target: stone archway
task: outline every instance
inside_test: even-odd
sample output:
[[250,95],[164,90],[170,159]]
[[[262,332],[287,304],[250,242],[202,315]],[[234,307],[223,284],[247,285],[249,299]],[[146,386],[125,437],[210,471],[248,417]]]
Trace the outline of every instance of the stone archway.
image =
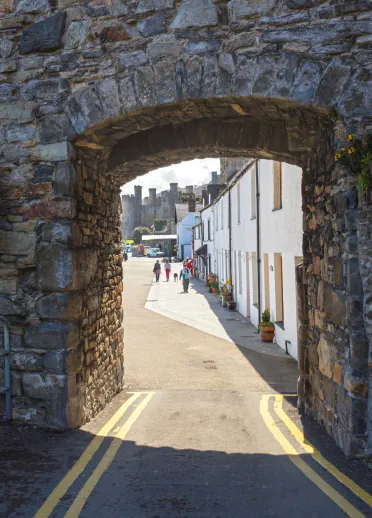
[[24,1],[14,8],[7,2],[1,28],[7,31],[0,50],[4,59],[0,112],[4,142],[1,159],[3,212],[1,223],[2,296],[0,313],[6,314],[12,324],[13,374],[16,415],[40,424],[65,428],[79,425],[95,415],[122,386],[121,268],[118,185],[144,171],[189,157],[224,156],[251,156],[280,159],[303,166],[304,252],[306,263],[306,348],[301,381],[304,409],[322,421],[347,453],[360,447],[358,436],[365,432],[367,415],[368,355],[369,321],[368,214],[359,203],[354,178],[348,178],[333,164],[334,138],[330,116],[335,113],[352,130],[368,111],[370,82],[367,68],[350,50],[363,50],[357,36],[371,34],[370,22],[363,16],[368,7],[337,3],[330,7],[287,0],[255,3],[239,0],[216,4],[210,0],[140,0],[129,4],[123,0],[87,7],[84,2],[60,0],[58,10],[46,0],[36,7]]

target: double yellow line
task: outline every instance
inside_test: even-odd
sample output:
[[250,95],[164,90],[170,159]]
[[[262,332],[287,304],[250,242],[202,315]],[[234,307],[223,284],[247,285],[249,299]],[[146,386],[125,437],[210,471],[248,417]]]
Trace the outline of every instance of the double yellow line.
[[296,450],[281,431],[269,412],[269,400],[274,397],[274,411],[301,447],[319,464],[338,480],[342,484],[362,500],[369,506],[372,507],[372,496],[339,470],[322,456],[320,452],[309,443],[305,441],[303,433],[289,417],[283,409],[283,395],[265,395],[261,397],[260,408],[260,413],[266,425],[277,441],[281,446],[293,464],[324,493],[347,515],[352,518],[364,518],[364,515],[326,481],[303,460],[300,453]]
[[[34,518],[48,518],[74,482],[80,476],[111,430],[119,421],[138,398],[144,394],[141,392],[136,392],[128,399],[102,428],[88,446],[78,460],[49,496],[42,506],[36,513]],[[65,517],[72,518],[78,517],[86,502],[104,472],[109,468],[125,438],[131,428],[150,401],[154,394],[153,392],[148,392],[146,396],[139,404],[122,426],[120,426],[108,449],[95,469],[83,487],[76,496]]]

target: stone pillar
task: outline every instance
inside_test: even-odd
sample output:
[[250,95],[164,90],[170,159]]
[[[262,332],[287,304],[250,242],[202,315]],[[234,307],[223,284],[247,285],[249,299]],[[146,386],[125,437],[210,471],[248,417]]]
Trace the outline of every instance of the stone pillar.
[[333,142],[325,135],[316,155],[311,157],[304,169],[303,180],[304,232],[304,269],[306,276],[307,328],[303,337],[308,341],[304,353],[301,386],[304,392],[300,396],[300,404],[306,413],[321,422],[347,455],[365,453],[366,444],[363,438],[367,428],[368,356],[368,342],[365,332],[362,311],[364,293],[358,266],[359,248],[357,230],[357,217],[358,199],[354,177],[348,177],[342,169],[334,165],[333,159],[334,151]]
[[192,194],[194,191],[193,185],[188,185],[190,186],[186,186],[186,193],[188,194]]

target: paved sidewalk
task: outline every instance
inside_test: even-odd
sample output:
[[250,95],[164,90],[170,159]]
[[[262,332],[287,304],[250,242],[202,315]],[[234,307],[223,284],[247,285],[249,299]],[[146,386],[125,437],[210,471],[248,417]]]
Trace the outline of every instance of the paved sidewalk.
[[189,294],[183,294],[181,282],[165,281],[165,275],[162,275],[159,283],[154,282],[150,290],[145,308],[159,314],[240,346],[268,355],[279,357],[286,357],[285,353],[277,344],[262,343],[255,327],[244,317],[240,313],[223,308],[217,295],[209,293],[204,283],[196,279],[191,280]]

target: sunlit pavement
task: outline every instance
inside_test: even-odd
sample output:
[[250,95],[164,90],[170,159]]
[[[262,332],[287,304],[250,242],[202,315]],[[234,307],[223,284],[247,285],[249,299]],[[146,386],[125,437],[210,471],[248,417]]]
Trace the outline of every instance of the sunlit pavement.
[[[372,516],[368,491],[371,487],[369,473],[359,461],[348,462],[318,426],[310,422],[302,422],[295,409],[297,369],[295,362],[286,357],[235,345],[231,330],[225,336],[200,330],[201,324],[194,327],[191,322],[202,322],[209,319],[196,313],[211,310],[211,301],[194,288],[185,296],[186,306],[181,306],[176,288],[171,282],[157,287],[159,300],[171,305],[172,319],[145,307],[155,294],[152,282],[152,261],[132,258],[124,265],[125,329],[125,371],[126,389],[91,423],[80,430],[64,434],[24,434],[2,447],[0,516],[75,517],[254,517],[353,517]],[[185,313],[188,321],[183,323],[180,316]]]

